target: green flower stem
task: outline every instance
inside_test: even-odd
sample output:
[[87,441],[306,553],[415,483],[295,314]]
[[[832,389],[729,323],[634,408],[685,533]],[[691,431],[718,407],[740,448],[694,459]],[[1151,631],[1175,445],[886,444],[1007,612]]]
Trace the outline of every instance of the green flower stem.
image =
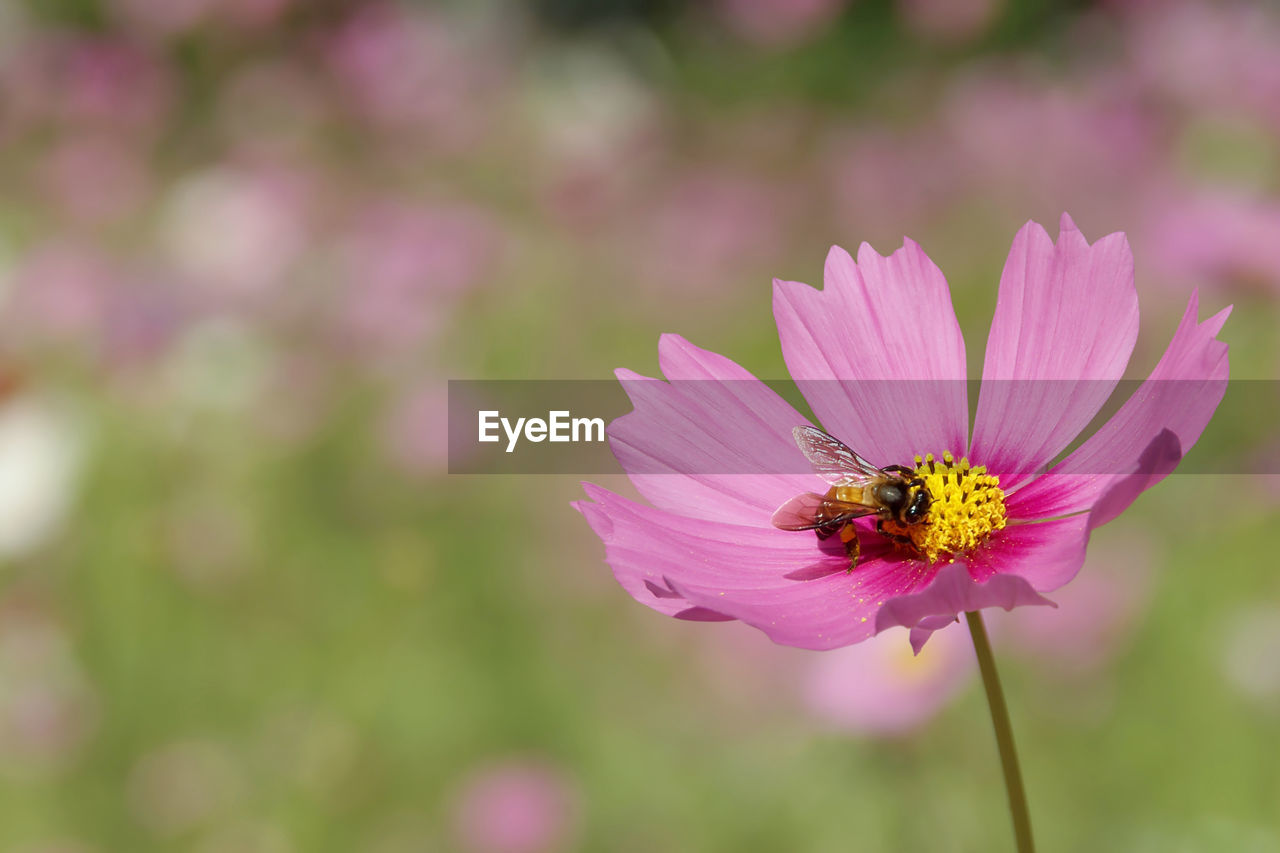
[[966,617],[976,652],[989,707],[1003,771],[1018,853],[1035,853],[1028,809],[1009,717],[989,639],[980,612],[966,612]]

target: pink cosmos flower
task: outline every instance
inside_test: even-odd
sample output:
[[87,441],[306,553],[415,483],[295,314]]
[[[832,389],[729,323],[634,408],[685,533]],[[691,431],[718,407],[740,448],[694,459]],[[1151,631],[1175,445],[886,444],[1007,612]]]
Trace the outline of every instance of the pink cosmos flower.
[[1150,376],[1102,428],[1052,468],[1048,467],[1098,413],[1122,376],[1137,338],[1139,318],[1131,254],[1124,234],[1112,234],[1090,245],[1065,214],[1056,245],[1042,227],[1030,221],[1017,234],[1004,269],[988,343],[973,432],[970,437],[964,343],[941,272],[912,240],[886,259],[864,243],[856,260],[837,247],[828,255],[823,291],[796,282],[774,281],[774,309],[785,362],[810,407],[829,432],[877,466],[915,464],[932,499],[928,515],[897,543],[875,532],[874,517],[857,520],[861,554],[853,566],[843,550],[809,532],[779,530],[770,522],[777,507],[800,494],[827,489],[797,447],[792,431],[808,419],[733,361],[668,334],[659,341],[659,363],[668,383],[618,370],[635,408],[608,428],[612,450],[649,506],[585,483],[588,500],[575,504],[606,545],[606,559],[623,588],[644,605],[677,618],[709,621],[742,620],[782,644],[823,650],[856,643],[893,626],[908,627],[915,649],[964,610],[1051,603],[1043,596],[1073,579],[1083,561],[1090,531],[1115,517],[1143,491],[1163,479],[1199,437],[1225,391],[1228,374],[1227,345],[1216,339],[1229,308],[1200,323],[1194,293],[1169,346]]

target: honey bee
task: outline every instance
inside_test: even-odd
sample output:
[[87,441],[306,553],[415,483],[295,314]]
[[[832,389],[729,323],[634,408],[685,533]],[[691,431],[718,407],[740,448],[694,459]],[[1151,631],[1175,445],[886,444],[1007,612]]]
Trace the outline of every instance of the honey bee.
[[792,430],[796,443],[812,465],[815,473],[832,485],[825,494],[807,492],[787,501],[772,515],[772,524],[779,529],[796,531],[813,530],[822,541],[837,533],[850,561],[850,571],[856,564],[861,549],[853,519],[873,515],[878,515],[877,530],[883,535],[898,542],[910,542],[908,537],[886,531],[882,525],[890,519],[905,527],[924,521],[931,504],[931,498],[922,479],[912,470],[899,465],[877,468],[838,440],[819,429],[809,426],[799,426]]

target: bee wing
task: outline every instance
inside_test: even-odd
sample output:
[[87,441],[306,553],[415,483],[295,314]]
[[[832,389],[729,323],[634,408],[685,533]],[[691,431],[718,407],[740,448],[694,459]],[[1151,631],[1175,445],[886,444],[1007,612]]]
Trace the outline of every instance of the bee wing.
[[779,529],[797,531],[832,527],[836,527],[851,519],[876,513],[878,508],[861,504],[835,500],[819,494],[810,492],[799,495],[789,500],[777,509],[772,517],[772,524]]
[[885,473],[838,440],[823,431],[811,426],[796,426],[792,432],[796,443],[812,465],[815,473],[833,485],[843,485],[866,484],[885,477]]

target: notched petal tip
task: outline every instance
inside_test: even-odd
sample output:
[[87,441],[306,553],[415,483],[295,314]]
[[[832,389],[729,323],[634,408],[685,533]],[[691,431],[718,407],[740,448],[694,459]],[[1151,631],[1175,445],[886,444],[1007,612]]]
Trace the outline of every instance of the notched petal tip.
[[659,366],[664,376],[670,379],[670,375],[667,367],[673,359],[679,358],[683,355],[691,353],[701,354],[706,352],[694,345],[684,337],[677,333],[668,332],[660,334],[658,344]]
[[1131,251],[1128,244],[1127,234],[1122,231],[1117,231],[1107,234],[1090,244],[1083,234],[1081,230],[1068,213],[1064,211],[1061,215],[1059,225],[1059,245],[1065,237],[1076,241],[1076,235],[1079,235],[1078,241],[1087,247],[1091,247],[1096,249],[1104,247],[1113,242],[1118,242],[1122,244],[1121,249],[1124,254],[1131,257]]
[[614,370],[615,378],[624,383],[624,390],[626,382],[649,381],[659,381],[651,377],[638,373],[628,368],[621,367]]
[[1035,241],[1040,243],[1045,251],[1052,251],[1054,243],[1047,230],[1037,221],[1028,219],[1017,231],[1012,242],[1011,255],[1020,247],[1025,247],[1028,241]]
[[858,265],[853,256],[845,249],[837,245],[833,245],[830,249],[824,262],[822,291],[826,293],[844,286],[855,286],[859,280]]
[[800,304],[810,295],[819,293],[820,289],[803,282],[774,278],[773,285],[772,302],[775,316],[784,305],[792,312],[796,311],[795,305]]
[[608,513],[602,505],[605,496],[609,495],[607,490],[588,482],[583,482],[582,485],[590,500],[573,501],[570,505],[584,517],[591,528],[602,541],[606,544],[613,540],[614,524]]
[[882,260],[886,257],[882,255],[867,241],[862,241],[859,245],[856,257],[859,266],[872,263],[877,260]]
[[854,263],[852,254],[838,244],[832,244],[829,249],[825,261],[825,265],[829,266],[834,263],[846,264],[850,264]]
[[1234,309],[1234,305],[1230,304],[1198,324],[1216,338]]

